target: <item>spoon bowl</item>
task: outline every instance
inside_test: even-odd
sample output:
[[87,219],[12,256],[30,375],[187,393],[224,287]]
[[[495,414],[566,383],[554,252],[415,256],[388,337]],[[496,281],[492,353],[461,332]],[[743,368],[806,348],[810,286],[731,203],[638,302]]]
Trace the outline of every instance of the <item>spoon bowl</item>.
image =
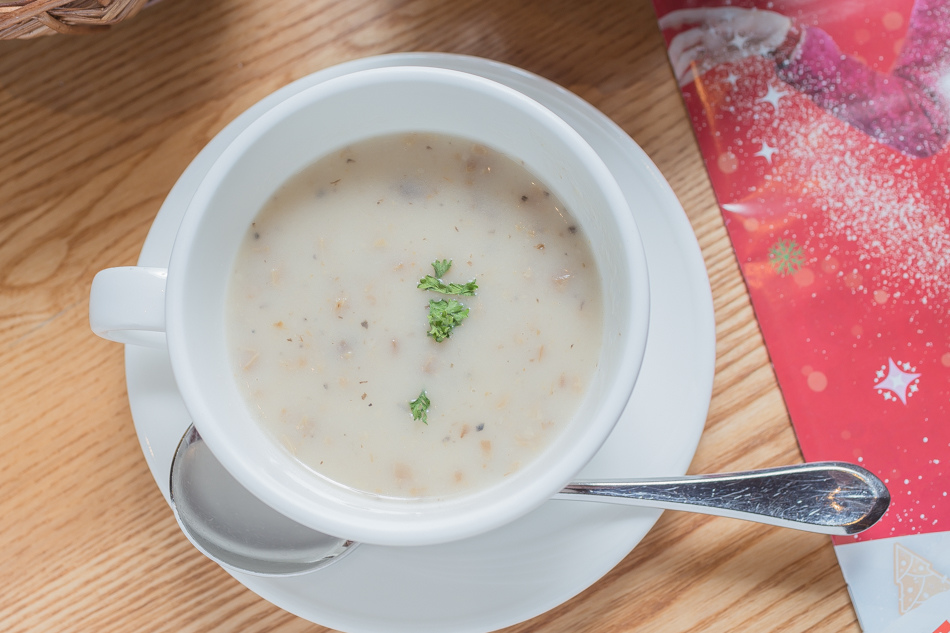
[[275,511],[255,497],[235,480],[213,455],[192,424],[179,443],[172,461],[170,479],[170,495],[172,508],[180,527],[199,550],[214,561],[230,569],[261,576],[291,576],[318,570],[340,559],[356,547],[356,542],[327,535],[304,526]]

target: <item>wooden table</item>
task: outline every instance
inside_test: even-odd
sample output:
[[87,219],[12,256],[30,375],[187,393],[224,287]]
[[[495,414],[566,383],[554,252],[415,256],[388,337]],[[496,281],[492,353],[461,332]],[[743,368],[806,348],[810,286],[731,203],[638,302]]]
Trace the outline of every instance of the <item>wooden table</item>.
[[[649,0],[456,0],[448,3],[429,0],[165,0],[107,34],[0,42],[0,394],[0,631],[165,631],[324,631],[259,599],[191,547],[177,527],[145,464],[132,424],[125,385],[122,348],[92,336],[87,321],[89,285],[96,270],[133,263],[166,193],[204,144],[245,108],[288,82],[338,62],[379,53],[416,50],[466,53],[518,65],[567,87],[611,116],[645,149],[671,183],[686,210],[703,251],[715,300],[718,343],[715,384],[707,426],[690,472],[754,468],[802,460],[745,289],[676,86]],[[508,630],[513,632],[860,631],[829,538],[733,521],[666,512],[645,540],[605,578],[555,610]]]

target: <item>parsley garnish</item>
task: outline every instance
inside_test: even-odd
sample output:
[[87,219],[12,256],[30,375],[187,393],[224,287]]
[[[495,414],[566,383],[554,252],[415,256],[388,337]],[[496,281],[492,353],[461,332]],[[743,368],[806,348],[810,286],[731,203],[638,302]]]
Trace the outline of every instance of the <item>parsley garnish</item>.
[[441,279],[448,271],[452,265],[452,260],[445,259],[441,260],[437,260],[432,263],[433,268],[435,272],[435,277]]
[[478,287],[474,279],[464,284],[452,283],[444,283],[441,278],[448,272],[452,265],[452,260],[444,259],[432,261],[432,266],[435,272],[435,276],[427,275],[419,281],[418,288],[425,290],[432,290],[444,294],[450,295],[473,296]]
[[437,300],[429,302],[429,311],[428,320],[430,327],[428,334],[438,342],[450,337],[453,328],[461,324],[464,319],[469,316],[469,309],[455,299]]
[[[428,320],[430,327],[428,334],[440,342],[451,336],[452,330],[468,317],[469,309],[455,299],[429,301],[429,311]],[[451,268],[452,260],[444,259],[435,261],[431,264],[437,276],[427,275],[419,281],[418,288],[425,290],[430,290],[449,295],[474,296],[478,287],[474,279],[464,284],[442,282],[441,277]]]
[[423,390],[416,399],[409,402],[409,406],[414,420],[419,420],[427,425],[427,411],[430,405],[430,401],[425,392],[425,390]]
[[417,287],[426,290],[431,290],[448,295],[473,296],[478,287],[474,279],[464,284],[452,283],[447,283],[430,275],[428,275],[421,279]]

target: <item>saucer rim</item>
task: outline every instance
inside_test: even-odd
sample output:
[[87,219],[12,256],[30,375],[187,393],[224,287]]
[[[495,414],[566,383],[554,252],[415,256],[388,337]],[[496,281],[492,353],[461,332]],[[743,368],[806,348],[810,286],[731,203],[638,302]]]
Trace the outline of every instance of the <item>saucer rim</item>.
[[[158,243],[168,238],[169,229],[173,240],[175,226],[168,227],[168,202],[187,179],[199,178],[201,162],[210,163],[214,152],[224,148],[227,135],[288,95],[333,76],[384,65],[430,65],[480,74],[518,89],[519,85],[545,94],[544,98],[574,112],[578,119],[570,125],[597,128],[622,148],[628,159],[624,167],[635,165],[655,181],[656,193],[680,212],[665,220],[674,224],[672,234],[674,241],[692,241],[682,264],[689,281],[704,288],[705,293],[693,286],[691,299],[698,309],[693,316],[699,337],[705,345],[693,354],[696,375],[689,386],[689,397],[693,404],[692,419],[681,421],[679,451],[669,471],[655,474],[678,475],[685,473],[703,429],[712,389],[712,377],[715,359],[715,334],[711,292],[699,247],[685,214],[668,184],[644,152],[615,124],[604,115],[572,93],[542,78],[517,68],[483,59],[449,54],[399,53],[351,61],[313,74],[283,88],[252,107],[219,133],[190,165],[168,196],[143,246],[140,265],[154,265],[164,247],[166,261],[170,246],[163,247]],[[490,613],[485,608],[483,620],[452,627],[458,631],[488,631],[521,622],[561,604],[597,581],[633,549],[659,517],[660,511],[639,511],[639,530],[622,546],[614,546],[608,554],[600,552],[596,566],[573,578],[571,589],[556,596],[539,597],[532,603]],[[377,630],[380,621],[352,619],[353,613],[331,613],[295,600],[286,579],[265,579],[229,572],[240,582],[265,599],[308,620],[348,631]],[[167,502],[167,464],[160,468],[141,407],[155,404],[154,398],[141,398],[134,386],[140,384],[141,367],[163,359],[138,348],[126,347],[126,357],[130,404],[137,432],[151,470]],[[425,623],[393,623],[397,630],[440,630]],[[371,556],[376,546],[363,546],[353,555]],[[552,104],[533,95],[549,108]],[[331,573],[332,567],[320,574]]]

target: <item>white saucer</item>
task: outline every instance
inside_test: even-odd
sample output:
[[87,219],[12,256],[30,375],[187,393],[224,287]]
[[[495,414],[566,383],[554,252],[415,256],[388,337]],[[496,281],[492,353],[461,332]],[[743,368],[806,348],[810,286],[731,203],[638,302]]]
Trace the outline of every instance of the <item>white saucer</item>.
[[[640,379],[620,422],[600,452],[582,473],[582,478],[621,478],[682,475],[687,470],[703,428],[711,394],[715,355],[715,334],[711,294],[701,253],[690,225],[673,192],[646,154],[612,121],[575,95],[544,79],[516,68],[478,58],[421,53],[381,56],[344,63],[296,81],[253,106],[218,134],[187,168],[166,199],[148,235],[138,264],[165,267],[184,209],[211,163],[245,126],[287,96],[333,77],[368,68],[398,65],[422,65],[449,68],[480,75],[515,88],[547,106],[579,131],[602,157],[626,194],[643,237],[650,272],[651,294],[650,334]],[[574,501],[552,501],[514,523],[475,538],[439,546],[408,548],[361,546],[340,563],[310,575],[276,580],[233,573],[236,579],[263,598],[310,621],[348,632],[485,632],[518,623],[553,608],[590,586],[623,559],[653,526],[661,512]],[[190,421],[176,388],[166,352],[126,346],[127,385],[134,422],[149,468],[166,498],[172,453]]]

